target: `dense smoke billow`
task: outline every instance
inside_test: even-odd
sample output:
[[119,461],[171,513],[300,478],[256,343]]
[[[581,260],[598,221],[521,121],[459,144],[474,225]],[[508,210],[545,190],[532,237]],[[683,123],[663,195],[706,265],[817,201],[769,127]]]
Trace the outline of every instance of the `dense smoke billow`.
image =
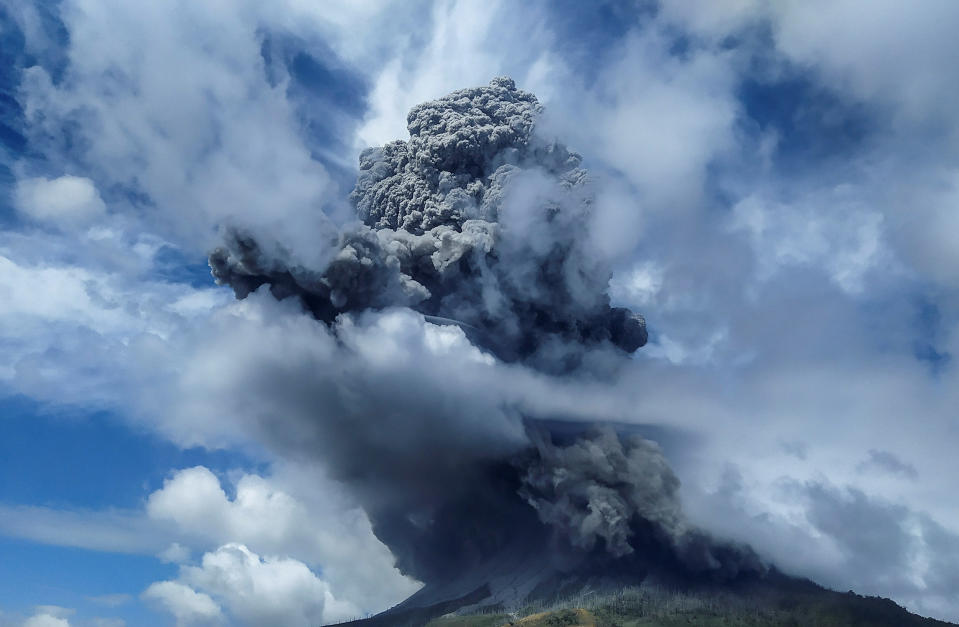
[[[590,356],[603,355],[602,364],[623,364],[647,339],[645,321],[638,313],[611,306],[607,291],[611,269],[589,232],[594,193],[578,154],[537,134],[538,101],[507,78],[496,78],[486,87],[462,90],[413,108],[408,117],[410,139],[363,151],[352,199],[359,221],[343,228],[321,267],[303,267],[283,252],[283,242],[263,241],[257,233],[234,230],[209,259],[215,277],[242,298],[268,290],[277,299],[296,298],[312,316],[326,351],[306,374],[284,372],[282,365],[253,383],[284,398],[266,429],[281,446],[321,459],[333,476],[350,486],[403,571],[429,584],[482,565],[516,545],[569,556],[573,565],[593,556],[635,563],[639,553],[662,553],[692,572],[730,575],[763,569],[751,551],[717,543],[685,523],[678,497],[679,482],[655,443],[605,430],[584,432],[571,442],[555,442],[538,417],[512,406],[501,389],[509,379],[528,375],[558,382],[590,374]],[[398,335],[409,339],[390,361],[374,354]]]
[[644,318],[623,308],[610,307],[607,287],[611,272],[599,253],[585,246],[591,197],[588,178],[578,156],[559,144],[539,139],[533,129],[540,106],[533,95],[516,89],[512,79],[498,78],[487,87],[457,91],[444,98],[415,107],[408,116],[409,139],[366,150],[360,157],[360,173],[351,198],[363,223],[344,230],[325,268],[304,268],[265,252],[276,248],[257,241],[256,234],[232,232],[225,247],[213,252],[210,261],[214,276],[242,298],[265,283],[278,298],[297,294],[317,319],[330,323],[339,313],[404,305],[434,318],[457,322],[488,350],[507,361],[523,360],[552,371],[563,370],[583,349],[606,342],[630,353],[646,343]]
[[537,511],[544,522],[563,530],[573,545],[590,551],[601,538],[608,552],[618,557],[632,553],[630,524],[634,516],[649,521],[671,539],[681,536],[685,530],[677,496],[679,483],[656,444],[634,435],[625,442],[608,428],[591,437],[583,437],[567,447],[558,447],[549,442],[537,442],[538,457],[525,469],[521,494]]

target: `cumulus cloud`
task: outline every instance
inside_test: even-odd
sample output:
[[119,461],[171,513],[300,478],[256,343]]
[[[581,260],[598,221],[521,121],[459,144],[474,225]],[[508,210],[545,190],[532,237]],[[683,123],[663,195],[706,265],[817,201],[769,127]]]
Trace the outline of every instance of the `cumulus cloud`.
[[17,207],[23,214],[32,219],[51,224],[73,224],[91,222],[105,213],[106,207],[92,181],[86,178],[66,175],[55,179],[37,178],[24,179],[18,182],[15,194]]
[[[337,484],[323,479],[318,468],[277,464],[271,477],[236,472],[222,481],[204,466],[175,471],[162,487],[148,496],[143,510],[62,510],[46,507],[0,506],[0,534],[39,542],[99,551],[159,556],[161,560],[186,568],[193,563],[192,556],[210,553],[229,542],[243,545],[247,550],[281,560],[280,569],[296,564],[294,575],[303,569],[317,573],[315,584],[328,591],[329,607],[345,616],[363,615],[395,604],[419,589],[419,584],[399,574],[389,550],[375,538],[367,517]],[[164,586],[148,594],[149,599],[191,608],[203,602],[177,587]],[[121,607],[131,600],[127,594],[112,594],[90,598],[93,603],[109,607]],[[227,496],[224,486],[235,496]],[[290,612],[302,611],[290,606]]]
[[[314,482],[314,488],[324,492],[324,502],[310,506],[284,491],[279,480],[248,474],[241,475],[232,486],[235,496],[230,499],[221,486],[220,479],[203,466],[178,471],[147,499],[146,514],[153,520],[171,522],[181,542],[201,549],[217,547],[225,538],[265,555],[291,555],[322,568],[324,581],[342,602],[355,609],[355,613],[394,604],[414,591],[417,585],[396,573],[390,553],[374,539],[367,518],[347,502],[333,497],[337,486]],[[164,559],[182,564],[188,563],[189,551],[182,543],[173,543],[162,554]]]
[[188,586],[175,581],[163,581],[151,584],[141,595],[144,600],[155,604],[173,615],[178,626],[219,624],[224,620],[221,608],[209,595],[194,590]]
[[74,609],[52,605],[39,605],[34,608],[34,614],[28,618],[22,623],[22,627],[70,627],[69,617],[76,613]]
[[177,542],[173,542],[156,556],[162,561],[168,563],[182,563],[188,560],[191,554],[190,549]]
[[224,617],[217,599],[232,619],[240,624],[261,627],[276,625],[307,626],[347,619],[359,615],[359,610],[351,604],[338,601],[333,597],[326,583],[321,580],[303,563],[290,558],[260,557],[241,544],[227,544],[203,556],[199,566],[181,566],[180,580],[154,583],[143,593],[144,598],[162,603],[176,618],[179,624],[198,624],[221,621]]

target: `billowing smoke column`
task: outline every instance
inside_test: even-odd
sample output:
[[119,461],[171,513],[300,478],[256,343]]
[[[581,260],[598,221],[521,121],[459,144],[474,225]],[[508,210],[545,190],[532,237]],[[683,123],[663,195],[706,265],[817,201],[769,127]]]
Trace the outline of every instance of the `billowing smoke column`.
[[263,385],[284,390],[284,399],[302,396],[313,405],[309,428],[294,430],[299,447],[322,458],[332,475],[352,487],[370,516],[377,536],[391,548],[402,570],[449,596],[464,591],[448,584],[464,573],[491,581],[547,561],[558,572],[601,564],[604,569],[644,572],[665,561],[682,571],[727,577],[763,569],[751,551],[719,544],[686,525],[678,500],[678,481],[655,443],[606,430],[583,430],[571,441],[557,441],[543,420],[504,407],[485,375],[490,366],[479,357],[461,379],[476,381],[476,401],[456,401],[455,385],[444,382],[443,365],[422,364],[414,386],[382,364],[367,366],[356,348],[376,311],[405,306],[423,315],[427,325],[456,325],[455,335],[512,368],[562,380],[584,374],[591,354],[602,354],[618,363],[646,342],[645,320],[627,309],[611,307],[607,292],[610,270],[589,236],[592,186],[578,155],[537,135],[535,127],[541,108],[533,95],[519,90],[509,78],[496,78],[486,87],[462,90],[413,108],[408,115],[409,139],[364,151],[351,201],[361,222],[343,229],[324,267],[308,268],[293,262],[274,242],[259,241],[256,234],[233,231],[209,259],[214,276],[242,298],[266,285],[276,299],[298,298],[314,319],[329,326],[338,346],[333,368],[312,373],[311,396],[294,386],[285,372]]
[[533,95],[517,89],[510,78],[497,78],[488,87],[463,90],[413,108],[408,116],[409,142],[397,141],[364,151],[360,158],[360,173],[351,199],[364,225],[343,231],[330,263],[321,270],[298,267],[275,257],[268,257],[252,235],[232,232],[226,246],[211,254],[210,263],[217,280],[233,287],[239,299],[266,283],[278,299],[297,294],[317,319],[331,323],[339,313],[405,305],[429,316],[458,323],[488,350],[507,361],[526,360],[553,371],[562,370],[582,349],[606,342],[630,353],[646,343],[645,319],[625,309],[610,307],[607,289],[610,273],[597,254],[584,247],[591,198],[585,169],[580,168],[580,157],[559,144],[538,139],[533,126],[541,107]]

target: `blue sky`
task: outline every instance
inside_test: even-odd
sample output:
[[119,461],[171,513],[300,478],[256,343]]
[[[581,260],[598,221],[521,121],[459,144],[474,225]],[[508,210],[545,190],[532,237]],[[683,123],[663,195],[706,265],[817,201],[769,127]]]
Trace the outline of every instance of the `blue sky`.
[[[263,434],[265,416],[287,407],[266,397],[252,403],[244,386],[253,368],[288,358],[322,361],[323,339],[300,314],[262,298],[236,303],[229,289],[213,285],[205,260],[228,226],[268,233],[307,268],[324,258],[324,238],[352,216],[347,199],[360,149],[403,137],[410,106],[506,74],[544,102],[543,128],[583,154],[585,165],[608,182],[597,233],[616,269],[609,287],[614,300],[646,314],[651,340],[610,388],[581,402],[598,417],[647,423],[694,433],[699,444],[673,459],[690,517],[718,534],[748,541],[783,569],[837,588],[888,596],[916,612],[959,621],[959,503],[952,480],[959,472],[959,378],[953,356],[959,346],[959,89],[956,2],[932,0],[908,8],[892,0],[680,3],[447,1],[441,2],[142,2],[79,0],[34,2],[0,0],[0,625],[306,624],[379,611],[417,589],[400,574],[351,497],[313,461],[304,460]],[[270,606],[249,592],[264,580],[285,582]]]

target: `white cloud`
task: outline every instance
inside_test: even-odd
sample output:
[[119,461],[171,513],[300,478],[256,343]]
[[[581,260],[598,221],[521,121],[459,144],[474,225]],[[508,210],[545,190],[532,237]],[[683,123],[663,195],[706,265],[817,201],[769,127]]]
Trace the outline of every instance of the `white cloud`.
[[[879,356],[871,351],[851,357],[852,342],[836,345],[834,360],[810,359],[802,366],[790,355],[785,363],[762,355],[744,367],[725,361],[704,365],[682,362],[680,366],[666,366],[647,359],[635,374],[635,385],[644,387],[633,408],[636,418],[698,435],[702,441],[672,459],[684,484],[684,500],[695,521],[718,534],[749,542],[784,570],[833,586],[892,597],[913,610],[948,618],[956,615],[956,607],[943,605],[937,591],[948,589],[954,576],[948,566],[934,559],[959,543],[958,504],[950,496],[951,478],[958,470],[953,454],[951,407],[959,400],[951,388],[956,374],[950,370],[942,381],[931,379],[916,360]],[[850,539],[845,532],[871,537],[868,531],[892,510],[903,512],[902,523],[919,521],[944,530],[937,535],[925,532],[925,540],[905,536],[893,538],[906,544],[916,561],[905,561],[901,553],[882,553]],[[789,343],[804,347],[808,323],[820,327],[816,335],[837,338],[852,332],[848,327],[829,328],[836,320],[804,320],[800,310],[781,328]],[[884,450],[910,468],[910,474],[861,469],[871,450]],[[793,456],[782,448],[782,441],[801,443],[805,455]],[[825,493],[816,490],[809,499],[802,495],[818,483],[834,486]],[[833,516],[847,516],[843,525],[824,524]],[[735,469],[735,481],[727,479],[730,467]],[[899,526],[890,526],[882,532],[892,534]],[[861,505],[851,510],[850,501]]]
[[73,510],[61,510],[47,507],[0,505],[0,533],[10,537],[22,538],[53,545],[78,547],[97,551],[154,554],[169,540],[169,535],[160,527],[137,512]]
[[[271,232],[303,256],[323,255],[318,237],[327,221],[321,209],[333,199],[326,169],[312,159],[285,91],[286,83],[269,84],[261,55],[261,28],[271,23],[270,12],[258,10],[255,2],[223,12],[213,5],[193,4],[175,9],[164,3],[95,2],[74,0],[62,4],[59,11],[70,34],[68,70],[63,80],[55,83],[39,65],[24,71],[22,90],[29,129],[38,145],[56,159],[79,158],[88,166],[85,173],[101,187],[122,188],[142,195],[140,200],[120,199],[123,204],[134,202],[149,229],[201,253],[216,243],[215,227],[225,223],[256,227],[260,233]],[[66,123],[83,135],[82,154],[65,155],[56,141]]]
[[327,584],[321,580],[303,563],[290,558],[268,557],[262,558],[240,544],[227,544],[203,556],[200,566],[186,566],[181,569],[181,578],[196,588],[207,592],[220,601],[237,622],[254,627],[267,627],[273,625],[308,626],[344,620],[359,615],[359,610],[351,604],[338,601],[332,595]]
[[959,81],[950,70],[954,46],[950,25],[959,19],[959,7],[949,0],[930,0],[917,10],[892,0],[877,0],[866,5],[856,0],[821,0],[766,3],[759,0],[731,0],[712,3],[707,7],[693,7],[684,3],[663,2],[660,8],[662,18],[712,42],[742,34],[743,27],[765,23],[770,26],[776,49],[800,67],[813,72],[833,89],[853,95],[856,99],[883,103],[910,125],[931,116],[957,130],[953,114],[947,104],[959,90]]
[[629,269],[616,273],[610,281],[610,294],[612,299],[618,303],[626,304],[635,309],[639,310],[655,301],[663,282],[663,270],[652,262],[639,262]]
[[195,591],[188,586],[175,581],[163,581],[151,584],[141,595],[144,600],[153,603],[172,614],[175,618],[178,626],[220,624],[224,618],[221,609],[211,597],[204,593]]
[[68,618],[74,614],[76,610],[53,605],[41,605],[35,607],[35,614],[24,621],[21,627],[71,627]]
[[[634,187],[630,198],[618,207],[623,217],[636,212],[690,212],[703,201],[708,168],[719,158],[736,148],[735,124],[739,107],[734,90],[736,86],[735,54],[719,47],[692,48],[682,58],[670,52],[674,40],[655,23],[646,29],[634,29],[611,49],[608,62],[599,67],[595,80],[568,90],[576,96],[559,97],[547,102],[547,129],[584,154],[589,162],[624,173]],[[632,224],[633,220],[620,219],[620,224]],[[570,82],[585,80],[573,77]]]
[[895,104],[903,114],[916,121],[927,115],[954,117],[945,103],[959,94],[959,81],[950,70],[955,49],[951,25],[959,18],[959,7],[948,0],[931,0],[916,11],[893,0],[878,0],[866,6],[853,0],[813,2],[785,2],[771,5],[777,47],[791,58],[819,72],[839,90],[849,90],[864,99],[882,99]]
[[[85,326],[95,331],[129,331],[132,322],[129,310],[119,307],[117,290],[110,277],[92,273],[81,267],[60,266],[44,267],[21,265],[9,258],[0,256],[0,288],[4,297],[0,312],[11,323],[16,319],[44,324],[68,321]],[[141,295],[128,294],[124,296],[137,298]]]
[[48,614],[38,614],[29,618],[23,623],[23,627],[69,627],[70,625],[69,621],[64,618],[55,617]]
[[201,290],[186,285],[129,276],[117,271],[50,262],[31,263],[18,259],[22,254],[19,248],[7,251],[0,247],[0,341],[5,346],[0,362],[0,392],[24,393],[44,401],[85,406],[115,406],[126,402],[120,380],[129,378],[138,346],[174,335],[191,320],[203,315],[228,297],[222,290]]
[[[184,540],[198,547],[218,546],[227,543],[240,543],[261,554],[291,556],[319,567],[336,597],[367,611],[385,608],[402,600],[419,586],[397,573],[389,552],[373,535],[365,515],[336,493],[340,490],[334,484],[317,479],[317,469],[308,470],[311,488],[302,480],[273,480],[250,474],[241,475],[234,484],[235,497],[231,500],[221,487],[220,480],[203,466],[179,471],[164,483],[163,488],[151,494],[147,502],[147,513],[152,519],[172,522]],[[315,492],[320,498],[312,500],[308,506],[280,487],[283,482],[302,492]]]
[[35,220],[48,223],[55,226],[59,225],[72,226],[79,223],[87,223],[101,217],[106,212],[106,207],[93,182],[86,178],[66,175],[55,179],[32,178],[20,180],[17,185],[15,195],[17,207],[23,214]]
[[160,560],[167,563],[183,563],[189,560],[191,553],[189,549],[177,542],[173,542],[165,549],[157,555]]
[[429,19],[430,26],[429,37],[425,42],[412,38],[399,44],[400,48],[377,75],[370,96],[370,111],[357,135],[361,146],[381,145],[389,141],[406,138],[406,115],[412,106],[444,95],[453,90],[484,85],[494,77],[503,74],[510,74],[521,88],[533,91],[542,98],[547,97],[552,90],[547,79],[555,62],[550,53],[550,34],[540,26],[534,10],[518,14],[510,4],[496,0],[481,2],[470,0],[445,0],[433,4]]
[[821,267],[830,279],[847,292],[855,293],[863,291],[865,276],[882,263],[882,235],[883,215],[844,200],[841,192],[820,197],[810,196],[807,206],[793,206],[771,203],[759,197],[750,196],[737,203],[733,208],[732,229],[744,231],[748,234],[756,257],[758,274],[761,280],[768,280],[776,274],[780,267],[789,265]]
[[268,627],[274,625],[309,626],[345,620],[360,615],[360,610],[352,603],[336,600],[327,583],[319,578],[303,563],[295,559],[282,557],[260,557],[241,544],[227,543],[204,555],[198,566],[181,565],[179,580],[152,583],[142,595],[144,599],[156,602],[176,617],[178,625],[203,624],[221,622],[229,616],[230,622],[255,627]]
[[[185,574],[193,552],[213,554],[217,548],[232,543],[243,544],[243,551],[266,555],[264,563],[241,562],[259,591],[263,588],[262,576],[289,576],[290,594],[321,588],[319,611],[325,606],[327,615],[343,618],[383,610],[412,594],[420,585],[396,572],[390,552],[373,535],[367,516],[352,504],[340,486],[323,479],[320,469],[277,463],[278,475],[270,478],[236,472],[230,490],[236,495],[229,499],[217,477],[204,466],[180,470],[147,498],[144,511],[120,511],[58,510],[53,508],[0,505],[0,534],[55,545],[111,552],[157,555],[164,561],[178,563]],[[181,583],[152,589],[146,598],[180,608],[184,624],[203,617],[203,612],[188,609],[208,607],[208,603],[184,590]],[[129,596],[117,594],[91,598],[94,603],[113,607],[127,603]],[[213,568],[237,555],[225,550],[208,559],[211,575],[226,572]],[[202,590],[219,600],[230,592],[210,579]],[[322,573],[322,580],[313,575],[310,568]],[[301,612],[313,612],[305,605]]]

